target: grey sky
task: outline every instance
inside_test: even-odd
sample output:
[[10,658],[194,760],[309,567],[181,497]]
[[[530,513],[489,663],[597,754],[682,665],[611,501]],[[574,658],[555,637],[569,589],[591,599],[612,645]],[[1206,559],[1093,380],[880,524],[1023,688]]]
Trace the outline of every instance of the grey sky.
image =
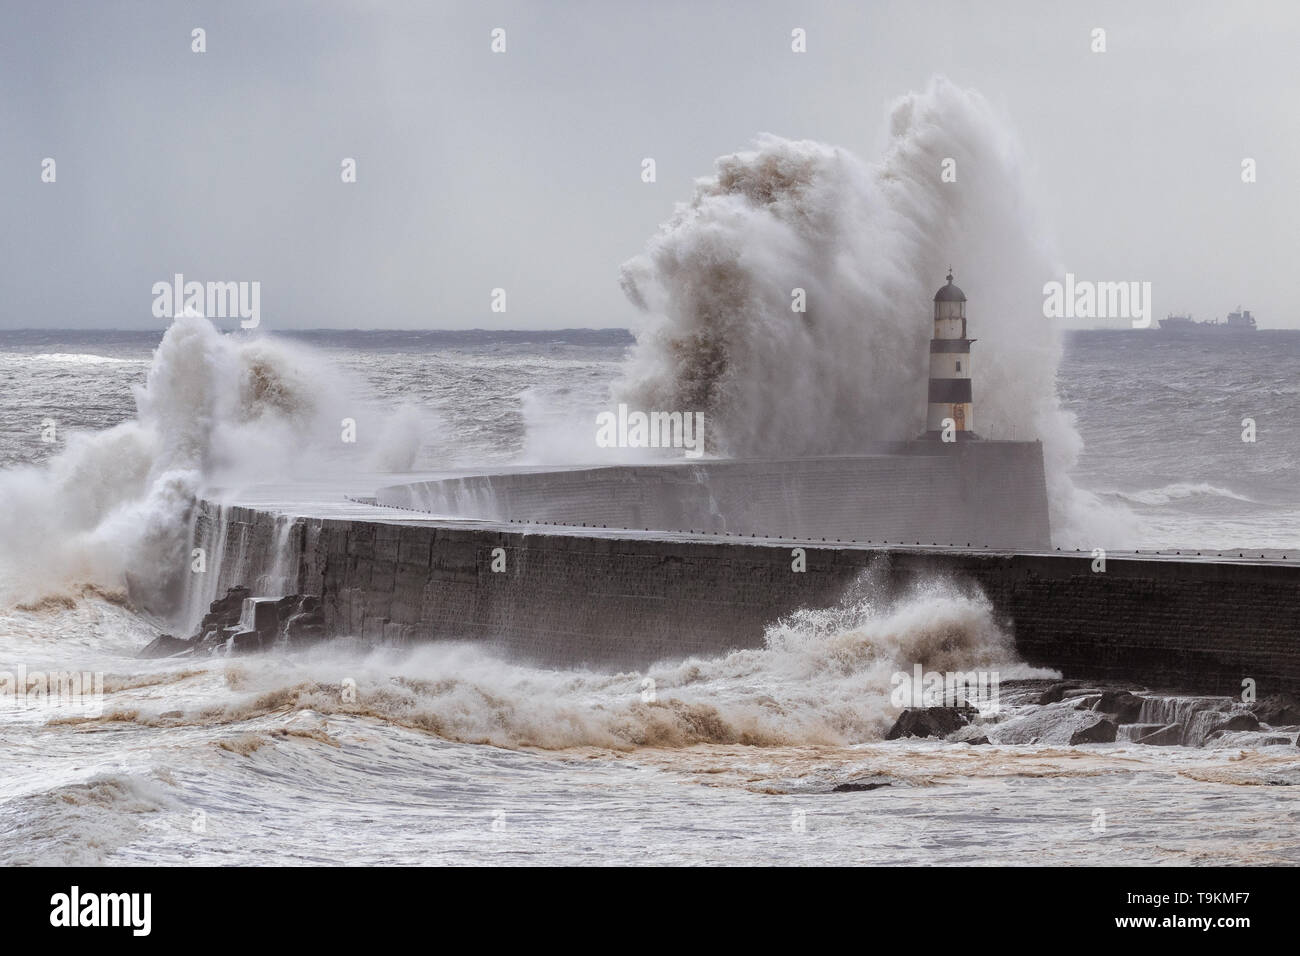
[[[1299,5],[1291,3],[1007,3],[632,2],[426,3],[388,2],[9,2],[0,12],[0,327],[152,327],[151,284],[182,271],[189,280],[260,280],[263,324],[270,327],[525,328],[629,325],[637,316],[618,288],[618,271],[720,154],[746,147],[759,132],[829,141],[874,162],[885,142],[885,105],[938,72],[982,92],[1011,119],[1031,162],[1037,200],[1066,266],[1083,279],[1153,281],[1157,314],[1185,309],[1207,318],[1243,304],[1266,326],[1300,326],[1292,304],[1300,214]],[[359,183],[340,182],[342,157],[356,157]],[[508,313],[489,311],[492,288],[508,289]],[[508,53],[490,53],[490,30],[507,29]],[[1257,159],[1258,183],[1241,183],[1241,158]],[[1108,52],[1089,52],[1092,28],[1106,28]],[[789,51],[793,27],[807,30],[808,53]],[[207,30],[207,53],[189,52],[193,27]],[[658,182],[641,183],[640,161],[656,159]],[[40,182],[41,159],[57,161],[57,183]]]

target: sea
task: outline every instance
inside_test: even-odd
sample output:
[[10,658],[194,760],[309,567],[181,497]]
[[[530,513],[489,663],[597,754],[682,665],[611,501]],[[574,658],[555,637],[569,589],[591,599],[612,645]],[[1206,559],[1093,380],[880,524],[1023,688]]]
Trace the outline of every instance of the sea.
[[[0,685],[0,745],[9,761],[0,781],[0,863],[9,864],[601,865],[1296,864],[1300,751],[1290,735],[1229,734],[1196,746],[999,742],[986,745],[883,739],[894,717],[889,677],[919,660],[996,667],[1008,684],[1055,677],[1017,661],[1011,641],[979,598],[935,588],[885,606],[863,596],[832,612],[805,611],[770,626],[765,646],[706,659],[666,660],[638,674],[534,667],[458,642],[394,649],[343,637],[303,651],[175,661],[137,659],[140,648],[177,624],[149,595],[168,564],[185,558],[185,504],[201,490],[328,480],[364,488],[369,475],[580,461],[573,437],[625,373],[633,339],[626,331],[497,332],[335,331],[227,335],[181,322],[162,331],[0,331]],[[1290,553],[1300,549],[1300,331],[1201,340],[1125,330],[1068,334],[1055,378],[1057,398],[1079,439],[1065,478],[1107,516],[1104,530],[1054,542],[1061,547]],[[70,701],[16,692],[17,675],[89,674],[96,692]],[[359,440],[339,441],[343,421],[351,419]],[[1034,707],[1011,696],[1012,719]]]

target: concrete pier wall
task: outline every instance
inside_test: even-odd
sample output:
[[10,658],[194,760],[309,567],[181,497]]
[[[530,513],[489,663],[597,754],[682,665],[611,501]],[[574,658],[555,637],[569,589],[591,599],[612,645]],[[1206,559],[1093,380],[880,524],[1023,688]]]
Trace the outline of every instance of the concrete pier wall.
[[[549,664],[633,669],[657,660],[761,646],[765,626],[795,608],[832,606],[865,570],[893,588],[936,575],[981,587],[1028,662],[1060,669],[1067,677],[1124,679],[1156,687],[1211,693],[1240,693],[1242,678],[1254,678],[1260,694],[1300,691],[1300,566],[1112,557],[1101,574],[1091,572],[1090,555],[887,549],[717,537],[688,540],[644,534],[542,533],[507,527],[278,517],[261,511],[199,502],[195,546],[208,547],[213,582],[280,581],[303,593],[320,594],[329,632],[397,642],[460,638],[493,644],[517,658]],[[807,572],[792,572],[792,547],[806,548]],[[505,559],[505,571],[491,570],[498,547]]]
[[433,513],[503,521],[559,523],[623,529],[678,530],[868,542],[911,542],[1015,548],[1047,548],[1051,542],[1041,445],[1036,442],[974,442],[947,444],[925,441],[880,446],[879,454],[792,460],[711,461],[486,475],[388,486],[376,491],[377,503]]

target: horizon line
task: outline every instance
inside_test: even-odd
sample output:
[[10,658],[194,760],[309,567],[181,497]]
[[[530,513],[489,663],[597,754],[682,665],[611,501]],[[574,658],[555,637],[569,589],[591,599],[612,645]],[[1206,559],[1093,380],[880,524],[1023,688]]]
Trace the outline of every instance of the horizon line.
[[[416,333],[452,333],[481,332],[493,334],[508,333],[523,333],[552,334],[562,332],[632,332],[626,327],[619,326],[591,327],[570,326],[557,328],[517,328],[493,329],[480,327],[454,328],[424,328],[378,327],[371,328],[341,327],[278,328],[269,326],[260,326],[254,329],[232,328],[228,329],[216,326],[221,332],[265,332],[288,333],[319,332],[393,332]],[[82,326],[37,327],[25,326],[0,326],[0,332],[165,332],[169,326],[156,327]]]

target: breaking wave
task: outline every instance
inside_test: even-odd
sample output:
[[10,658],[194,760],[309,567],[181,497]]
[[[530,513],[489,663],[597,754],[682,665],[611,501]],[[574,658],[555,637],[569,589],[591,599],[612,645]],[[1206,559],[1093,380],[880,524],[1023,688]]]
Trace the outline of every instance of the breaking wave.
[[[920,665],[925,671],[994,670],[1001,680],[1053,674],[1019,663],[1010,640],[981,592],[937,581],[888,598],[871,586],[869,574],[839,606],[828,610],[800,611],[768,628],[764,647],[655,665],[642,672],[611,674],[543,669],[511,663],[474,644],[433,643],[408,652],[386,649],[350,651],[338,643],[289,662],[260,658],[229,665],[228,682],[240,698],[189,710],[176,722],[224,725],[304,708],[325,715],[360,715],[427,732],[454,741],[520,749],[683,747],[709,742],[758,746],[852,744],[881,738],[899,712],[890,700],[894,675]],[[103,718],[158,723],[158,716],[135,711]]]
[[1202,482],[1177,482],[1159,488],[1128,492],[1113,492],[1116,497],[1142,505],[1162,505],[1193,498],[1216,498],[1253,503],[1253,499],[1239,494],[1229,489]]
[[[649,314],[616,395],[636,407],[704,412],[711,451],[732,456],[788,456],[856,452],[873,440],[911,438],[923,431],[932,298],[950,264],[968,296],[975,365],[974,429],[985,437],[1043,440],[1054,526],[1059,541],[1114,539],[1127,532],[1098,499],[1076,488],[1068,477],[1082,445],[1073,420],[1059,405],[1055,383],[1061,348],[1058,331],[1042,315],[1044,277],[1061,274],[1028,201],[1025,167],[1010,129],[981,95],[936,77],[925,90],[895,101],[889,115],[889,144],[883,159],[872,166],[836,146],[763,135],[753,149],[722,157],[637,257],[624,264],[621,282],[628,299]],[[956,160],[956,182],[941,181],[943,162]],[[806,313],[791,310],[796,288],[806,295]]]
[[84,782],[66,783],[47,790],[36,790],[10,799],[0,806],[0,835],[6,838],[0,851],[0,863],[6,866],[78,866],[101,865],[112,852],[144,835],[146,821],[164,811],[179,811],[185,808],[159,781],[118,773],[102,773]]
[[135,364],[140,360],[118,358],[92,354],[76,353],[40,353],[33,355],[25,355],[21,356],[24,361],[43,361],[53,363],[75,365],[124,365]]
[[[423,422],[416,413],[403,413],[387,428],[372,420],[367,404],[353,397],[361,392],[307,348],[262,336],[224,335],[203,317],[179,317],[166,329],[143,384],[135,389],[136,418],[100,432],[71,432],[63,449],[44,464],[6,469],[0,479],[0,605],[35,604],[59,594],[79,594],[86,585],[111,592],[126,591],[143,607],[166,603],[188,563],[187,516],[196,491],[204,484],[267,481],[317,476],[324,470],[378,463],[388,468],[409,465]],[[341,422],[346,416],[357,420],[357,442],[341,442]]]

